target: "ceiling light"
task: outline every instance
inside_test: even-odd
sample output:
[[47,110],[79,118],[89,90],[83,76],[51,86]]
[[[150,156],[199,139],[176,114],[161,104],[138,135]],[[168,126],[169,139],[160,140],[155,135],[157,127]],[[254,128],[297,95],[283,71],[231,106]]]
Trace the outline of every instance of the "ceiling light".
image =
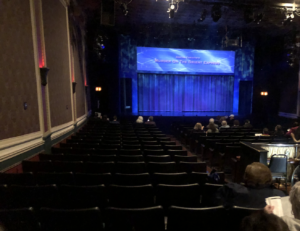
[[222,15],[221,6],[219,5],[214,5],[212,8],[211,12],[211,16],[214,22],[216,22],[220,19]]
[[170,7],[171,10],[174,10],[175,8],[175,4],[171,4]]

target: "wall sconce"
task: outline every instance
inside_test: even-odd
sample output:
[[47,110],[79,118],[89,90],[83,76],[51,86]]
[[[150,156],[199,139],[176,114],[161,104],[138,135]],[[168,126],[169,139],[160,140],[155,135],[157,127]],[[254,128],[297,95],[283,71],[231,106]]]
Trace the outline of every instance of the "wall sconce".
[[268,96],[268,92],[261,92],[261,96]]
[[100,92],[102,89],[101,87],[96,87],[95,90],[96,91]]
[[77,83],[76,82],[72,82],[73,94],[76,92],[76,85]]
[[47,84],[47,75],[50,69],[46,67],[41,67],[40,70],[41,84],[44,86],[48,85]]

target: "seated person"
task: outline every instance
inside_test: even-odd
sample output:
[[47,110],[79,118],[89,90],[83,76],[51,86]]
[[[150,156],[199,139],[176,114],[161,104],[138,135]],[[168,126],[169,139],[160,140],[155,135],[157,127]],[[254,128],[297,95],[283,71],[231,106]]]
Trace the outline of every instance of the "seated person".
[[274,135],[278,137],[283,137],[284,136],[284,132],[281,125],[277,125],[275,128]]
[[209,123],[206,128],[208,128],[210,124],[213,124],[217,129],[218,127],[218,125],[214,123],[214,119],[212,118],[210,118],[209,121]]
[[240,124],[239,120],[234,120],[232,128],[240,128],[241,127]]
[[[294,218],[287,216],[280,217],[285,221],[285,222],[288,226],[290,231],[299,231],[300,229],[300,182],[297,182],[292,188],[290,192],[289,200],[290,200],[292,208],[292,212],[294,216]],[[264,211],[272,215],[274,208],[274,206],[269,206],[267,205],[264,210],[266,210]],[[284,207],[284,204],[281,205]]]
[[207,133],[219,133],[219,131],[217,127],[216,127],[214,123],[210,123],[207,128],[208,128]]
[[227,120],[227,124],[231,127],[233,126],[234,119],[234,115],[232,113]]
[[250,124],[250,120],[246,119],[245,122],[246,123],[242,126],[245,128],[252,128],[254,127]]
[[136,123],[143,123],[143,117],[141,116],[139,116],[136,121]]
[[108,122],[109,120],[110,119],[106,116],[108,115],[103,115],[101,118],[103,122]]
[[220,130],[224,128],[226,129],[227,128],[231,128],[229,127],[231,126],[227,125],[227,121],[225,120],[224,119],[221,123]]
[[299,123],[298,122],[294,122],[293,126],[289,129],[288,128],[288,133],[287,131],[286,136],[290,136],[292,132],[293,132],[299,127]]
[[291,230],[285,222],[284,220],[277,216],[273,214],[269,214],[262,210],[253,213],[249,216],[246,216],[242,221],[240,229],[242,231],[287,231]]
[[151,116],[149,117],[147,122],[144,123],[146,124],[155,125],[156,127],[156,124],[153,120],[153,116]]
[[228,183],[218,190],[216,197],[216,204],[223,205],[226,207],[238,206],[252,208],[264,208],[266,205],[265,198],[276,196],[286,196],[283,192],[277,189],[272,186],[272,175],[270,169],[265,165],[258,162],[254,162],[247,166],[245,171],[244,178],[245,185],[234,183]]
[[114,120],[109,123],[115,124],[119,124],[121,122],[117,121],[117,116],[114,116],[113,119]]
[[194,129],[195,131],[200,132],[202,131],[203,133],[204,131],[203,132],[204,126],[202,126],[202,124],[198,122],[198,123],[195,124]]
[[268,128],[264,128],[262,134],[262,136],[270,136]]

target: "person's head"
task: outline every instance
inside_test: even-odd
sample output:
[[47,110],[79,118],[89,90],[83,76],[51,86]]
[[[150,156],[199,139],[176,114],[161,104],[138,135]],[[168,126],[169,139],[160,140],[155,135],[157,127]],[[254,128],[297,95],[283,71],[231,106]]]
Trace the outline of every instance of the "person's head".
[[250,120],[246,119],[245,122],[245,124],[250,124]]
[[279,217],[273,214],[270,214],[266,213],[262,210],[254,212],[252,215],[246,217],[242,220],[241,227],[240,231],[289,231],[288,225]]
[[222,126],[226,126],[227,125],[227,121],[225,120],[224,119],[221,123]]
[[194,129],[197,130],[202,130],[202,124],[198,122],[198,123],[195,124]]
[[221,118],[220,116],[219,122],[221,122],[225,120],[226,119],[223,115]]
[[141,116],[139,116],[136,121],[138,123],[143,123],[143,117]]
[[246,185],[247,186],[255,188],[259,188],[267,185],[271,185],[272,181],[272,175],[270,169],[265,165],[261,163],[257,162],[253,162],[253,163],[247,166],[245,172],[244,176],[244,180]]
[[269,134],[269,132],[268,128],[264,128],[263,130],[263,134]]
[[233,120],[234,119],[234,115],[232,114],[229,116],[230,120]]
[[209,123],[208,128],[209,129],[213,132],[217,131],[216,130],[216,128],[214,124],[214,123]]
[[275,127],[275,131],[278,132],[282,132],[282,126],[280,125],[276,125]]
[[234,120],[233,124],[235,125],[233,126],[239,126],[240,124],[239,120]]
[[300,219],[300,182],[297,182],[292,188],[289,195],[290,195],[289,198],[292,205],[292,211],[296,219]]
[[209,124],[214,124],[214,119],[212,118],[209,119]]
[[150,116],[148,119],[149,121],[153,121],[153,116]]
[[113,116],[113,121],[117,121],[117,116]]

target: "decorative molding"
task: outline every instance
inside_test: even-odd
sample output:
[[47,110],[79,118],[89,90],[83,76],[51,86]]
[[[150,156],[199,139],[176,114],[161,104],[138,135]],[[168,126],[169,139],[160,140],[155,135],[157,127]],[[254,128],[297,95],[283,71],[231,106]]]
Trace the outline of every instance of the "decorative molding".
[[1,154],[1,150],[4,149],[21,144],[27,142],[40,138],[42,138],[42,133],[43,132],[40,131],[36,132],[24,135],[11,138],[5,139],[0,141],[0,152]]
[[288,118],[297,119],[298,118],[297,114],[287,113],[283,112],[279,112],[278,114],[279,116]]
[[[7,148],[0,151],[0,162],[2,162],[6,160],[21,154],[31,150],[40,146],[44,145],[45,141],[41,138],[41,132],[38,133],[40,133],[38,137],[34,138],[34,134],[30,134],[33,139],[29,140],[26,140],[25,143],[20,143],[22,144],[16,145],[11,147],[11,146]],[[18,138],[17,136],[16,138]]]
[[70,122],[56,127],[52,129],[53,133],[51,135],[51,140],[53,140],[73,130],[75,126],[74,127],[73,121]]
[[86,121],[87,117],[87,115],[84,115],[79,118],[77,118],[77,126],[79,126]]

